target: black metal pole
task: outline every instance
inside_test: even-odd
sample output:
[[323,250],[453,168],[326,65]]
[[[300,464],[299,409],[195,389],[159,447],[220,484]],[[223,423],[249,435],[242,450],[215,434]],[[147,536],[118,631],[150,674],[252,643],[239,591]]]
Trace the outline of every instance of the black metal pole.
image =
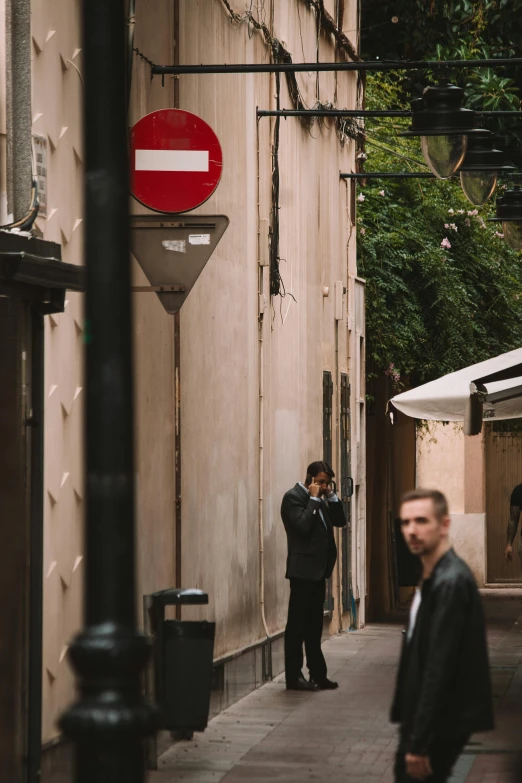
[[[421,179],[437,179],[434,174],[427,172],[360,172],[356,173],[340,173],[340,179],[406,179],[410,178]],[[510,171],[504,172],[500,169],[498,177],[507,178],[515,176],[520,176],[520,172],[515,171],[511,172]],[[459,177],[460,171],[451,176],[455,178]]]
[[357,173],[340,173],[340,179],[373,179],[371,178],[388,179],[429,178],[435,179],[435,175],[429,172],[361,172]]
[[[346,109],[320,110],[289,110],[285,109],[279,110],[264,110],[258,109],[256,113],[258,117],[331,117],[335,118],[350,117],[372,118],[389,117],[411,117],[412,112],[408,110],[366,110],[358,109],[350,110]],[[475,111],[476,116],[505,116],[517,118],[522,117],[522,111]]]
[[125,0],[83,0],[83,43],[85,70],[84,113],[85,170],[86,356],[86,407],[85,430],[86,452],[85,604],[85,628],[70,646],[70,659],[79,676],[80,698],[61,719],[61,728],[75,743],[75,783],[142,783],[145,777],[143,737],[153,729],[154,711],[142,701],[140,678],[149,654],[148,643],[136,629],[135,545],[133,467],[133,383],[132,368],[126,88],[125,57]]
[[462,68],[471,68],[508,66],[513,67],[522,65],[522,58],[499,58],[497,59],[460,60],[434,61],[378,61],[294,63],[264,63],[189,65],[178,65],[164,66],[153,64],[151,70],[153,75],[217,74],[306,72],[339,71],[372,71],[383,72],[393,70],[420,70]]

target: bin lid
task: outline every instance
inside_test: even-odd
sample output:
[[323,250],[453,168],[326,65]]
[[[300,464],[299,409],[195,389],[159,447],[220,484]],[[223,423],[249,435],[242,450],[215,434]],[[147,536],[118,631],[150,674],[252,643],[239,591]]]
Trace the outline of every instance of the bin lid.
[[198,589],[171,588],[152,593],[153,602],[162,605],[201,605],[209,603],[208,593]]

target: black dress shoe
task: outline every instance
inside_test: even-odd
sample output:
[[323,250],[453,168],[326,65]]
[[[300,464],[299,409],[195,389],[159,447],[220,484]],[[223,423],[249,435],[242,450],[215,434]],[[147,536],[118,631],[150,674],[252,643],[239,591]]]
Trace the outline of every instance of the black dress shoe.
[[339,686],[337,682],[325,678],[324,680],[317,682],[310,678],[310,683],[313,683],[318,689],[323,690],[330,690],[337,689]]
[[306,691],[310,692],[319,690],[319,686],[315,683],[311,681],[310,682],[306,681],[304,677],[299,677],[297,680],[288,682],[288,680],[286,684],[286,690]]

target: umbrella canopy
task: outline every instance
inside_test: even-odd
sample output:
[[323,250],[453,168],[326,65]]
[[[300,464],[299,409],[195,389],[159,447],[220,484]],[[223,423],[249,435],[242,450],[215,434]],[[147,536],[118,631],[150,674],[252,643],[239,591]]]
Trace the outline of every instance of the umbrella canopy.
[[436,380],[395,396],[390,402],[399,411],[414,418],[443,421],[464,421],[467,406],[471,394],[479,390],[483,404],[483,418],[500,420],[522,417],[522,349],[517,349],[446,375]]

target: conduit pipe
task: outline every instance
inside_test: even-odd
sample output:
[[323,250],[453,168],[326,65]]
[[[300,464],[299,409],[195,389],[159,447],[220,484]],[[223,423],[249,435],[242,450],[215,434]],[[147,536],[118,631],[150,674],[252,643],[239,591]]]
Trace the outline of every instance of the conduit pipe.
[[[265,608],[265,574],[264,551],[264,439],[263,435],[264,427],[264,362],[263,339],[263,319],[260,317],[258,330],[259,340],[259,446],[259,548],[260,567],[259,588],[259,598],[262,622],[267,639],[271,639],[267,624]],[[263,273],[261,267],[261,278]]]
[[[270,635],[266,619],[265,602],[265,573],[264,550],[264,358],[263,335],[263,316],[260,305],[264,292],[264,266],[258,266],[258,300],[259,304],[258,333],[258,365],[259,387],[258,410],[259,434],[258,432],[259,454],[258,517],[259,563],[259,601],[261,618],[266,637],[270,641]],[[258,231],[258,259],[260,260],[262,256],[260,244],[261,240],[260,225],[260,175],[259,122],[256,126],[257,150],[257,209]],[[270,675],[272,674],[270,663]]]
[[31,200],[32,176],[32,122],[31,99],[31,13],[30,0],[6,0],[6,130],[7,152],[7,191],[8,197],[7,212],[12,213],[14,222],[24,217],[28,211]]

